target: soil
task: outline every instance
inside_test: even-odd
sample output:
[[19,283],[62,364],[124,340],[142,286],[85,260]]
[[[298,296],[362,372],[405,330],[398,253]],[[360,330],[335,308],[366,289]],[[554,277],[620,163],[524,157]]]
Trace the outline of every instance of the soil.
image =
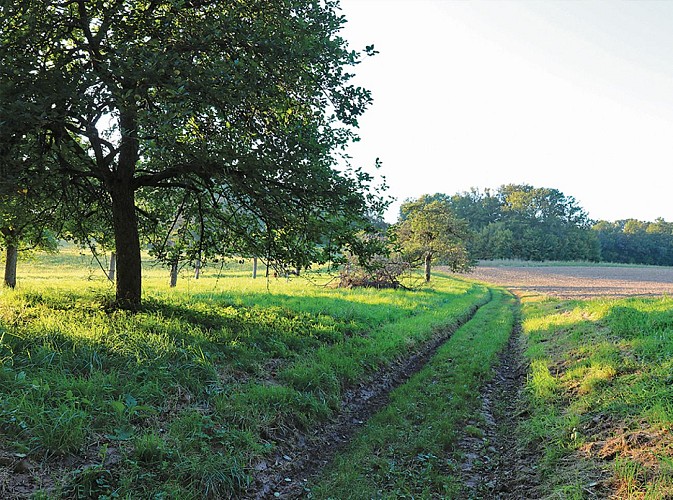
[[673,268],[669,267],[572,266],[500,267],[486,267],[478,266],[474,271],[463,275],[467,278],[503,286],[515,292],[530,292],[551,295],[566,299],[585,299],[597,297],[621,297],[667,295],[673,294]]
[[298,433],[279,442],[273,459],[260,462],[253,467],[256,472],[253,483],[246,493],[244,498],[298,498],[307,493],[306,485],[309,478],[315,476],[340,451],[349,443],[353,436],[371,416],[388,404],[390,392],[407,381],[424,366],[457,329],[473,317],[478,308],[476,306],[469,314],[451,327],[438,332],[432,340],[410,355],[398,361],[394,366],[385,368],[363,383],[346,391],[342,400],[340,411],[333,420],[313,429],[308,433]]
[[517,325],[510,338],[505,350],[500,354],[494,377],[482,387],[482,407],[480,413],[472,420],[466,423],[466,428],[478,430],[481,432],[468,432],[458,444],[464,458],[460,468],[462,479],[469,498],[510,499],[540,498],[535,492],[540,482],[535,465],[540,458],[536,451],[520,446],[517,440],[516,430],[521,422],[526,416],[525,409],[522,405],[522,391],[528,370],[523,360],[519,326]]

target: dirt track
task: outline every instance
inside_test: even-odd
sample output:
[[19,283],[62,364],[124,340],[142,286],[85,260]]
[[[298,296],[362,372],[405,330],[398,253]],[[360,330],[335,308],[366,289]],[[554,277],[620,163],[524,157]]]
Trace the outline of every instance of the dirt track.
[[563,298],[577,298],[642,296],[673,295],[673,267],[651,267],[557,266],[522,267],[479,267],[469,273],[463,275],[467,278],[507,287],[514,291],[528,291],[556,296]]

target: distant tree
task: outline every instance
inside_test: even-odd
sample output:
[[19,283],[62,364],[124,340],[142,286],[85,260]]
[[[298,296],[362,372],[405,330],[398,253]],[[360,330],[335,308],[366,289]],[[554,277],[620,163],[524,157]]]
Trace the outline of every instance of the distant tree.
[[[117,259],[116,299],[119,306],[137,309],[141,300],[141,229],[161,219],[151,211],[162,203],[154,199],[159,192],[171,192],[167,199],[180,199],[189,194],[190,208],[199,211],[194,223],[221,227],[226,235],[256,236],[259,228],[265,230],[267,251],[288,255],[288,241],[300,252],[297,259],[306,262],[305,253],[331,236],[318,233],[330,223],[344,232],[331,238],[332,243],[351,244],[357,233],[368,228],[369,215],[381,209],[381,201],[372,197],[372,177],[361,170],[336,168],[344,147],[355,138],[354,128],[371,99],[369,91],[351,84],[351,67],[359,62],[359,54],[349,49],[339,32],[345,22],[337,1],[296,0],[292,2],[232,1],[159,1],[10,0],[2,3],[0,19],[0,80],[12,83],[0,88],[0,104],[12,106],[20,121],[37,122],[49,134],[58,159],[57,173],[72,186],[101,196],[99,204],[109,206]],[[252,247],[257,244],[249,239],[243,246]]]
[[651,223],[634,219],[626,219],[613,222],[605,221],[600,221],[594,225],[593,230],[599,240],[601,247],[602,260],[609,262],[660,265],[673,265],[673,224],[660,218]]
[[440,260],[454,271],[461,271],[469,269],[471,263],[467,253],[466,242],[469,235],[466,223],[455,216],[447,200],[437,200],[424,196],[416,200],[411,200],[404,203],[400,209],[401,219],[394,228],[396,240],[407,260],[414,263],[423,263],[426,283],[430,281],[431,275],[431,266],[433,261]]
[[5,249],[4,285],[12,288],[16,287],[18,255],[20,251],[31,249],[56,250],[57,246],[56,237],[59,233],[64,220],[62,205],[64,194],[62,187],[54,176],[49,164],[50,159],[44,153],[41,138],[31,133],[27,133],[13,138],[6,136],[0,149],[0,247]]
[[457,215],[467,221],[475,236],[468,245],[473,258],[517,258],[531,260],[598,260],[600,256],[598,240],[591,230],[591,222],[587,214],[577,203],[573,197],[565,195],[556,189],[538,188],[528,185],[509,184],[501,186],[494,194],[487,190],[482,193],[476,189],[451,197],[451,206]]

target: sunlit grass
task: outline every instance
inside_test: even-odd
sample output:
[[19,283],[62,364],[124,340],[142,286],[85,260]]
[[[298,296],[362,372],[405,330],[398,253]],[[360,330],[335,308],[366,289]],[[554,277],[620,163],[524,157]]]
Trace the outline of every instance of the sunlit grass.
[[479,310],[473,319],[458,330],[438,351],[435,357],[407,383],[392,392],[390,404],[371,419],[344,452],[338,455],[334,461],[310,487],[312,498],[468,498],[462,488],[456,464],[460,459],[455,449],[456,441],[465,431],[473,435],[483,434],[480,428],[472,425],[463,429],[464,422],[472,418],[480,403],[479,388],[491,375],[497,354],[504,346],[513,328],[514,318],[512,299],[501,291],[494,290],[494,299]]
[[[24,455],[36,463],[46,460],[58,471],[59,482],[53,496],[70,496],[72,491],[88,491],[90,496],[131,494],[139,497],[183,498],[224,497],[235,494],[250,481],[252,463],[271,452],[278,440],[327,418],[337,409],[344,389],[414,349],[488,299],[488,288],[457,279],[436,277],[432,286],[413,291],[397,290],[339,289],[318,285],[329,281],[324,274],[289,279],[250,278],[250,262],[229,261],[204,269],[198,281],[185,269],[175,289],[169,288],[168,269],[147,264],[144,269],[144,307],[136,314],[105,309],[115,291],[97,264],[71,247],[56,255],[36,255],[20,264],[17,290],[0,289],[0,447],[8,453]],[[120,456],[111,468],[102,460],[93,466],[82,458],[71,469],[61,463],[61,456],[104,455],[109,446]]]
[[[673,305],[673,298],[663,297],[580,301],[534,300],[523,302],[524,330],[528,345],[526,353],[531,363],[531,374],[527,384],[530,395],[531,417],[523,425],[523,435],[530,445],[542,447],[550,491],[559,492],[570,485],[581,488],[588,484],[602,484],[620,498],[663,498],[673,495],[672,469],[663,457],[668,455],[673,446],[668,430],[673,426]],[[569,454],[575,454],[573,461],[562,459]],[[587,468],[593,470],[592,477],[587,478]],[[594,479],[603,477],[603,482]]]

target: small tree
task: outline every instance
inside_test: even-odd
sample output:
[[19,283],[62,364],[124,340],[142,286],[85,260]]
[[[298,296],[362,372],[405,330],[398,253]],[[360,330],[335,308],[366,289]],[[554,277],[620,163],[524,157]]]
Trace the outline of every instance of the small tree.
[[453,271],[469,270],[471,264],[466,246],[466,241],[469,235],[466,223],[454,215],[447,200],[431,200],[426,195],[417,200],[411,200],[404,203],[400,210],[401,219],[393,228],[394,235],[401,250],[406,259],[413,264],[419,264],[423,262],[426,282],[430,281],[431,265],[433,261],[438,259],[442,261]]
[[50,167],[49,158],[43,155],[43,146],[40,138],[30,132],[12,137],[4,135],[0,138],[2,145],[0,149],[0,247],[5,249],[5,258],[4,285],[12,288],[16,287],[18,253],[22,250],[40,248],[44,250],[56,250],[57,245],[56,238],[64,219],[62,208],[64,193],[61,185],[55,180]]

